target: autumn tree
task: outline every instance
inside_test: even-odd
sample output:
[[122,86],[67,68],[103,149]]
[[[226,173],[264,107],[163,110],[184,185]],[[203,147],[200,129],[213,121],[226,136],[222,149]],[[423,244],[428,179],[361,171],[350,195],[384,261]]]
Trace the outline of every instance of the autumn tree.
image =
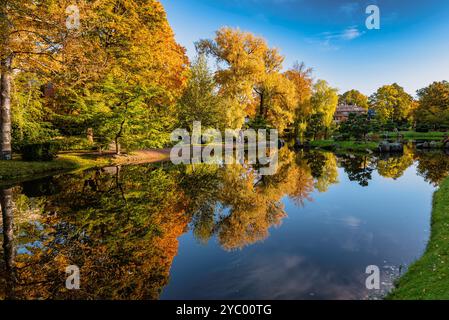
[[253,89],[256,82],[259,81],[264,71],[264,65],[263,61],[267,48],[265,41],[249,33],[225,27],[216,32],[216,36],[214,40],[201,40],[196,44],[197,50],[201,53],[206,53],[215,58],[218,64],[218,69],[215,75],[216,80],[220,87],[220,94],[224,96],[227,104],[226,111],[227,126],[235,128],[240,128],[243,123],[246,113],[245,109],[250,107],[254,102],[254,94]]
[[322,115],[322,123],[326,131],[330,128],[333,122],[333,118],[337,107],[338,102],[338,98],[337,89],[333,88],[324,80],[318,80],[315,84],[313,88],[313,94],[311,98],[311,102],[313,113]]
[[361,107],[367,110],[369,107],[368,101],[368,97],[363,94],[357,90],[352,89],[346,92],[339,96],[339,104],[354,105]]
[[215,75],[216,80],[220,87],[220,93],[226,100],[226,109],[227,125],[234,128],[240,128],[246,115],[258,116],[266,120],[272,125],[282,130],[289,124],[293,122],[296,104],[296,98],[293,85],[281,72],[284,58],[276,48],[270,48],[263,38],[254,36],[253,34],[235,29],[224,27],[217,31],[215,40],[201,40],[196,45],[199,52],[207,53],[217,60],[219,68]]
[[425,88],[418,90],[417,94],[419,99],[419,103],[414,115],[416,123],[430,125],[436,127],[440,125],[449,125],[449,82],[445,81],[435,82]]
[[394,83],[395,84],[383,86],[376,91],[369,99],[370,104],[375,111],[380,120],[384,123],[390,121],[397,123],[408,121],[413,107],[413,98],[407,93],[398,84]]
[[[188,62],[184,48],[175,42],[173,32],[168,23],[165,12],[159,1],[151,0],[140,1],[126,0],[124,1],[101,1],[92,7],[93,12],[91,24],[95,25],[94,32],[88,34],[94,43],[98,43],[100,53],[108,62],[108,67],[103,70],[102,77],[95,82],[89,94],[85,94],[87,90],[78,91],[81,95],[76,104],[73,114],[93,120],[103,117],[110,120],[107,128],[100,128],[105,123],[96,121],[85,123],[84,127],[96,124],[96,130],[102,132],[103,138],[114,136],[114,140],[121,139],[126,131],[133,134],[138,147],[161,147],[169,142],[169,133],[176,120],[176,111],[175,104],[186,86]],[[128,112],[131,105],[123,102],[131,100],[140,104],[138,112]],[[117,105],[102,109],[103,102],[110,105],[112,101],[116,101]],[[116,88],[111,91],[111,78]],[[130,123],[134,123],[133,128],[126,128]],[[121,116],[127,113],[127,121]],[[124,100],[120,100],[124,96],[128,97]],[[110,127],[114,133],[106,129]],[[88,108],[82,108],[85,103]],[[91,117],[94,110],[95,117]]]
[[67,0],[57,0],[24,1],[0,0],[0,69],[1,75],[0,84],[0,103],[1,119],[0,123],[1,139],[1,159],[9,160],[12,156],[11,135],[11,92],[13,76],[13,70],[39,72],[47,73],[56,70],[60,66],[61,56],[65,48],[64,43],[69,42],[70,31],[66,27],[66,8],[69,4]]
[[[169,133],[176,120],[175,103],[183,92],[187,78],[188,61],[183,47],[176,43],[160,1],[152,0],[77,1],[76,6],[67,0],[46,0],[30,2],[2,0],[0,10],[2,79],[2,126],[4,158],[10,158],[11,140],[11,100],[13,105],[13,120],[18,131],[15,137],[25,136],[23,121],[27,113],[19,109],[27,102],[22,94],[11,95],[11,82],[23,78],[22,73],[28,73],[31,83],[51,84],[53,93],[45,99],[36,111],[45,110],[46,117],[41,123],[50,122],[64,134],[84,134],[89,127],[103,135],[102,140],[112,136],[111,132],[104,133],[106,128],[100,128],[102,115],[108,120],[121,118],[110,114],[122,108],[105,108],[105,101],[112,91],[104,90],[108,79],[113,78],[119,83],[129,83],[128,89],[132,92],[140,90],[151,94],[151,98],[147,95],[145,103],[149,118],[139,118],[143,123],[138,137],[143,146],[162,146],[169,141]],[[70,21],[72,13],[76,13],[75,21]],[[20,70],[12,75],[13,69]],[[39,135],[34,132],[30,137]]]
[[258,82],[254,85],[254,90],[258,97],[258,116],[264,119],[274,127],[282,132],[289,124],[293,123],[295,112],[297,105],[297,98],[294,84],[285,75],[281,73],[282,65],[284,57],[280,55],[277,49],[267,49],[264,59],[264,72]]
[[296,96],[296,100],[297,106],[296,106],[294,126],[295,126],[295,136],[299,136],[306,130],[307,126],[307,122],[312,113],[312,107],[310,101],[312,94],[312,87],[313,83],[312,74],[312,69],[306,67],[304,63],[300,63],[296,62],[292,68],[285,72],[286,78],[290,80],[293,84],[295,90]]
[[259,111],[258,116],[266,120],[270,124],[281,132],[290,124],[294,122],[295,111],[297,104],[293,83],[278,71],[275,72],[266,74],[261,82],[260,82],[255,86],[254,90],[259,97]]

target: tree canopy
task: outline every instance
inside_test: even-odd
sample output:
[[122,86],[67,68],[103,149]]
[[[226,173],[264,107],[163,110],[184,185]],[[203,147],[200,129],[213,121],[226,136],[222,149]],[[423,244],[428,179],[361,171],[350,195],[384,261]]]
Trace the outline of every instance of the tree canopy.
[[418,90],[417,94],[419,99],[417,108],[414,115],[415,120],[420,123],[429,124],[435,127],[442,125],[449,126],[449,82],[445,81],[435,82],[425,88]]
[[361,107],[367,110],[369,107],[368,101],[368,97],[363,94],[360,91],[353,89],[346,92],[339,96],[339,104],[354,105]]
[[403,88],[395,83],[393,84],[380,87],[369,99],[370,104],[382,122],[392,121],[397,122],[403,122],[408,120],[412,112],[414,105],[412,96],[405,92]]
[[337,89],[332,87],[324,80],[318,80],[315,84],[313,88],[313,94],[311,98],[311,102],[314,113],[321,113],[323,116],[323,124],[327,129],[332,125],[334,114],[336,110],[338,103],[338,98]]

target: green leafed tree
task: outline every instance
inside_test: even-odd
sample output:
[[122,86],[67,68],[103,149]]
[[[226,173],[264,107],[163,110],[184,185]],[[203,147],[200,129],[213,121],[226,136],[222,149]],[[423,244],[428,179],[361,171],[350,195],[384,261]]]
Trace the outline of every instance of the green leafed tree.
[[70,4],[66,0],[58,0],[22,1],[10,0],[0,0],[0,130],[0,158],[8,160],[12,159],[12,126],[11,115],[13,71],[18,72],[40,73],[47,75],[55,73],[61,67],[62,57],[67,48],[66,44],[70,42],[71,33],[66,27],[66,7]]
[[395,83],[393,84],[380,87],[369,99],[370,104],[375,111],[380,120],[384,123],[390,121],[397,123],[402,123],[410,120],[414,104],[412,96],[405,92],[403,88]]
[[324,80],[318,80],[315,84],[313,89],[313,93],[311,98],[311,102],[313,113],[321,113],[323,116],[322,120],[325,128],[330,128],[333,122],[333,118],[338,104],[338,98],[337,89],[333,88]]
[[339,104],[354,105],[361,107],[367,110],[369,107],[368,101],[368,97],[363,94],[357,90],[352,90],[348,91],[339,96]]
[[445,81],[435,82],[425,88],[418,90],[417,94],[419,99],[418,107],[415,111],[414,116],[417,123],[422,124],[429,125],[435,128],[444,125],[449,126],[449,82]]
[[370,132],[373,126],[372,121],[367,114],[359,114],[351,113],[346,121],[342,122],[338,130],[343,136],[350,138],[354,138],[357,140],[366,139],[367,134]]
[[326,128],[324,125],[324,114],[320,112],[316,113],[314,113],[309,119],[306,133],[306,137],[310,139],[316,140],[320,135],[322,135]]
[[19,149],[21,145],[28,143],[36,142],[47,141],[57,134],[57,130],[54,129],[51,122],[51,117],[52,113],[43,96],[46,91],[45,84],[33,74],[21,72],[13,76],[11,98],[12,137],[15,144],[13,147]]
[[153,101],[158,99],[160,92],[158,87],[145,86],[137,83],[130,83],[122,79],[116,78],[109,76],[102,84],[102,89],[101,100],[94,101],[96,113],[92,118],[92,123],[95,124],[95,130],[105,143],[114,142],[116,153],[120,155],[122,145],[128,150],[143,148],[159,148],[168,144],[170,140],[169,134],[172,123],[172,116],[175,111],[174,106],[168,109],[167,107],[159,105]]
[[186,89],[179,101],[178,108],[180,127],[192,130],[193,121],[200,121],[203,127],[208,127],[213,128],[224,129],[225,123],[225,118],[223,110],[224,102],[222,98],[218,93],[218,89],[212,73],[209,69],[207,63],[207,58],[203,55],[199,55],[195,61],[191,64],[189,79]]

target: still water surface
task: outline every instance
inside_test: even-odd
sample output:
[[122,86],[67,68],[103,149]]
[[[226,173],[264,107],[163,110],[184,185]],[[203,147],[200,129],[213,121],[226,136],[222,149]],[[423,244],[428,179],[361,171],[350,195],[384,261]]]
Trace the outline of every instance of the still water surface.
[[[0,298],[153,299],[362,299],[382,296],[389,290],[392,280],[423,253],[429,236],[431,205],[433,192],[449,171],[449,157],[441,153],[417,153],[408,148],[403,156],[341,155],[314,152],[296,153],[284,147],[280,155],[280,165],[275,176],[257,176],[250,166],[233,165],[223,167],[207,165],[174,166],[169,163],[107,168],[57,176],[3,187],[2,206],[10,208],[4,218],[2,256],[0,280]],[[377,292],[365,288],[366,267],[376,264],[381,270],[382,288]],[[79,265],[81,290],[66,290],[65,285],[67,265]],[[14,228],[8,218],[14,218]]]

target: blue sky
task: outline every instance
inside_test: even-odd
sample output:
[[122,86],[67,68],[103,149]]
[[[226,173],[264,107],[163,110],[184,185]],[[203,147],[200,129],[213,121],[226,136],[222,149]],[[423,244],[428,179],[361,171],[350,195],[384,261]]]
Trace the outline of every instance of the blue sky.
[[[189,57],[195,57],[194,42],[203,38],[213,38],[216,30],[223,26],[237,27],[266,38],[270,46],[278,47],[286,59],[283,68],[288,68],[296,61],[303,61],[314,70],[315,79],[324,79],[342,92],[354,88],[369,95],[382,85],[396,82],[403,86],[410,94],[434,81],[449,80],[449,1],[445,0],[358,0],[206,0],[162,0],[178,42],[187,48]],[[381,23],[380,30],[368,30],[365,25],[365,21],[368,16],[365,12],[367,5],[376,4],[380,10]]]

